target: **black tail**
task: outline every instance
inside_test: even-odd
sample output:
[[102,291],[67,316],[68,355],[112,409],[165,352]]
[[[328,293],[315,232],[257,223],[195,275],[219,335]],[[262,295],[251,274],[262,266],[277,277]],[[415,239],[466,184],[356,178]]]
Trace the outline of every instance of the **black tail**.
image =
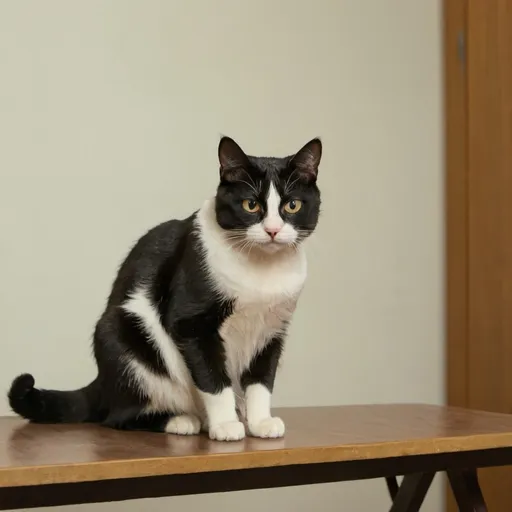
[[74,423],[94,421],[97,414],[99,395],[97,380],[82,389],[71,391],[40,390],[34,387],[35,381],[31,374],[23,374],[14,379],[8,394],[9,403],[13,411],[23,417],[37,423]]

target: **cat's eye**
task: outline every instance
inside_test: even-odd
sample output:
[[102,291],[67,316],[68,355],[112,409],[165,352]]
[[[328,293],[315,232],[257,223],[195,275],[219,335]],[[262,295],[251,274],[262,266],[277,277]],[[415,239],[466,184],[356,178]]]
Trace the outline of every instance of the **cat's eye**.
[[284,207],[285,212],[289,214],[294,214],[296,213],[301,209],[302,205],[302,201],[298,200],[291,200],[285,204]]
[[242,204],[244,210],[250,213],[256,213],[261,210],[259,209],[261,208],[258,202],[254,200],[250,199],[245,199]]

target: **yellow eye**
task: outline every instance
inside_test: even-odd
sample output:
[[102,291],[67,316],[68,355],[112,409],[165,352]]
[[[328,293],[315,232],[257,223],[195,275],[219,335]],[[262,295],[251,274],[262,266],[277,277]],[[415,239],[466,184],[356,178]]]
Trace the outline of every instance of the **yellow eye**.
[[258,202],[254,200],[249,199],[245,199],[242,204],[244,210],[250,213],[256,213],[260,210],[260,206]]
[[294,214],[296,213],[301,209],[302,205],[302,201],[298,200],[291,200],[285,204],[284,207],[285,212],[289,214]]

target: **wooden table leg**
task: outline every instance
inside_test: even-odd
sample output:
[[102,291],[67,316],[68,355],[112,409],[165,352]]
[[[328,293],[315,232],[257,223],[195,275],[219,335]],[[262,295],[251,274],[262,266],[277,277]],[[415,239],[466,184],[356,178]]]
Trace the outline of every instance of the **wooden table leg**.
[[458,506],[461,512],[487,512],[487,507],[479,484],[477,472],[474,468],[473,470],[455,471],[449,471],[447,472],[450,484]]
[[[410,474],[404,476],[402,483],[399,487],[395,479],[394,482],[397,486],[390,512],[418,512],[421,506],[433,480],[435,473],[419,473],[417,474]],[[386,479],[388,484],[388,488],[392,494],[395,489],[393,483],[390,479]]]

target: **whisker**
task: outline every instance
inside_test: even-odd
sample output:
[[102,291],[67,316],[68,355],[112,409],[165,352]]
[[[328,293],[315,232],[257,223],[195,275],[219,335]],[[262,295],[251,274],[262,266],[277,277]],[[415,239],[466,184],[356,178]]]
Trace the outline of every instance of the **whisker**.
[[255,241],[251,241],[250,247],[249,248],[248,255],[250,255],[251,251],[255,244]]
[[229,245],[230,250],[234,249],[242,242],[240,241],[234,243]]
[[256,194],[260,194],[258,193],[261,192],[261,181],[260,184],[260,188],[259,192],[258,192],[256,184],[254,181],[254,180],[251,175],[250,175],[246,169],[242,168],[242,169],[245,173],[251,182],[252,184],[252,186],[248,183],[245,181],[240,180],[249,185],[253,189]]
[[[285,194],[288,192],[289,188],[289,183],[292,177],[297,171],[297,169],[295,169],[290,175],[287,180],[284,188]],[[292,183],[291,187],[292,186],[298,181],[299,177]]]
[[245,240],[245,242],[242,246],[240,250],[244,252],[251,243],[251,241],[249,240]]
[[247,185],[254,191],[257,196],[258,194],[258,190],[254,187],[256,186],[251,185],[251,184],[244,180],[238,180],[238,181]]

